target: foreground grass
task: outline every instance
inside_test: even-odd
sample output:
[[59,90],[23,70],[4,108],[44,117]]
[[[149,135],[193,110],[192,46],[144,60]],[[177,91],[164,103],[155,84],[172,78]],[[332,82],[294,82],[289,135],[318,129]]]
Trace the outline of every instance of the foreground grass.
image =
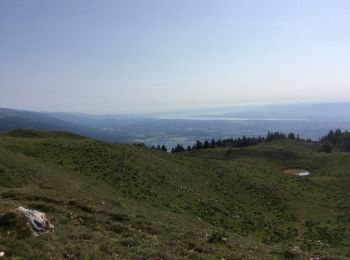
[[[291,141],[275,142],[246,148],[228,149],[222,148],[170,155],[166,153],[135,146],[105,143],[64,133],[53,133],[33,131],[17,131],[0,135],[0,199],[2,203],[0,214],[6,214],[21,205],[47,212],[56,227],[56,232],[35,238],[23,235],[16,229],[4,226],[0,227],[0,250],[13,257],[38,258],[79,258],[181,259],[185,258],[202,259],[257,259],[304,258],[311,256],[329,256],[345,258],[350,256],[349,226],[350,204],[348,200],[350,179],[350,155],[345,153],[323,154],[317,152],[317,145]],[[288,176],[282,172],[291,168],[308,169],[312,174],[307,177]]]

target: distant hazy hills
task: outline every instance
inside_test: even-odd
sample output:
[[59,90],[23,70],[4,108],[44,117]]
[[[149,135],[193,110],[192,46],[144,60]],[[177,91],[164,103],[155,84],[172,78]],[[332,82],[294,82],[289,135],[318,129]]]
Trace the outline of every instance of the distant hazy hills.
[[[203,109],[195,111],[184,111],[182,116],[191,117],[210,117],[252,119],[303,119],[312,120],[339,121],[350,120],[350,102],[337,103],[311,103],[289,104],[256,105],[254,106],[238,106]],[[173,118],[181,114],[174,112],[174,113],[164,114],[163,113],[162,118],[168,116]]]
[[228,111],[222,115],[226,116],[236,117],[251,118],[274,118],[297,119],[320,120],[332,121],[337,120],[337,121],[350,120],[350,103],[315,103],[313,104],[299,104],[279,105],[257,106],[242,108],[236,111],[234,109],[232,112]]
[[77,126],[73,124],[59,119],[43,113],[34,112],[21,110],[10,109],[4,108],[0,108],[0,131],[6,131],[11,130],[17,128],[26,128],[42,130],[64,130],[71,131],[78,130]]
[[63,120],[55,116],[45,113],[36,112],[4,108],[0,108],[0,131],[7,131],[19,128],[41,130],[52,130],[67,131],[75,133],[104,140],[113,141],[117,141],[117,138],[115,138],[109,134],[99,130],[93,127],[88,124],[70,122],[67,120]]

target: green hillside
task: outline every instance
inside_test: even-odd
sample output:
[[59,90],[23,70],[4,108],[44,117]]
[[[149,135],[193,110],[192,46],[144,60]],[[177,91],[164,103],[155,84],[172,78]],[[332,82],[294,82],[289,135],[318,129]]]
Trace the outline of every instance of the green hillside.
[[[0,251],[9,257],[17,258],[115,259],[280,259],[287,258],[306,259],[310,257],[330,257],[343,259],[350,258],[350,153],[335,152],[328,154],[319,152],[319,144],[293,140],[274,141],[244,148],[219,148],[171,154],[143,147],[102,142],[63,132],[47,132],[27,130],[18,130],[0,135]],[[55,226],[55,233],[33,237],[22,228],[2,221],[18,206],[32,208],[45,212]],[[287,174],[287,169],[301,169],[309,171],[311,175],[303,177]]]

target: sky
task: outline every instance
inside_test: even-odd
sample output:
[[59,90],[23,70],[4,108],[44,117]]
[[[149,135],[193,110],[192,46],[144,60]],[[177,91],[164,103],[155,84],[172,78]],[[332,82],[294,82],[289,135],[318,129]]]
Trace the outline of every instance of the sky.
[[184,0],[103,0],[99,1],[79,0],[0,0],[0,107],[6,107],[39,111],[107,113],[149,112],[176,109],[254,104],[309,102],[327,102],[350,101],[350,1],[346,0]]

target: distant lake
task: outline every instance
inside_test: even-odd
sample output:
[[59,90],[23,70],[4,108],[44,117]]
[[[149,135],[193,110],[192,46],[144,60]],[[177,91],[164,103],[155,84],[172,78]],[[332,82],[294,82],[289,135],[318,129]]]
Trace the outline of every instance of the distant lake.
[[175,120],[210,120],[229,121],[309,121],[309,119],[303,118],[245,118],[229,117],[209,116],[158,116],[160,117],[156,117],[156,119]]

